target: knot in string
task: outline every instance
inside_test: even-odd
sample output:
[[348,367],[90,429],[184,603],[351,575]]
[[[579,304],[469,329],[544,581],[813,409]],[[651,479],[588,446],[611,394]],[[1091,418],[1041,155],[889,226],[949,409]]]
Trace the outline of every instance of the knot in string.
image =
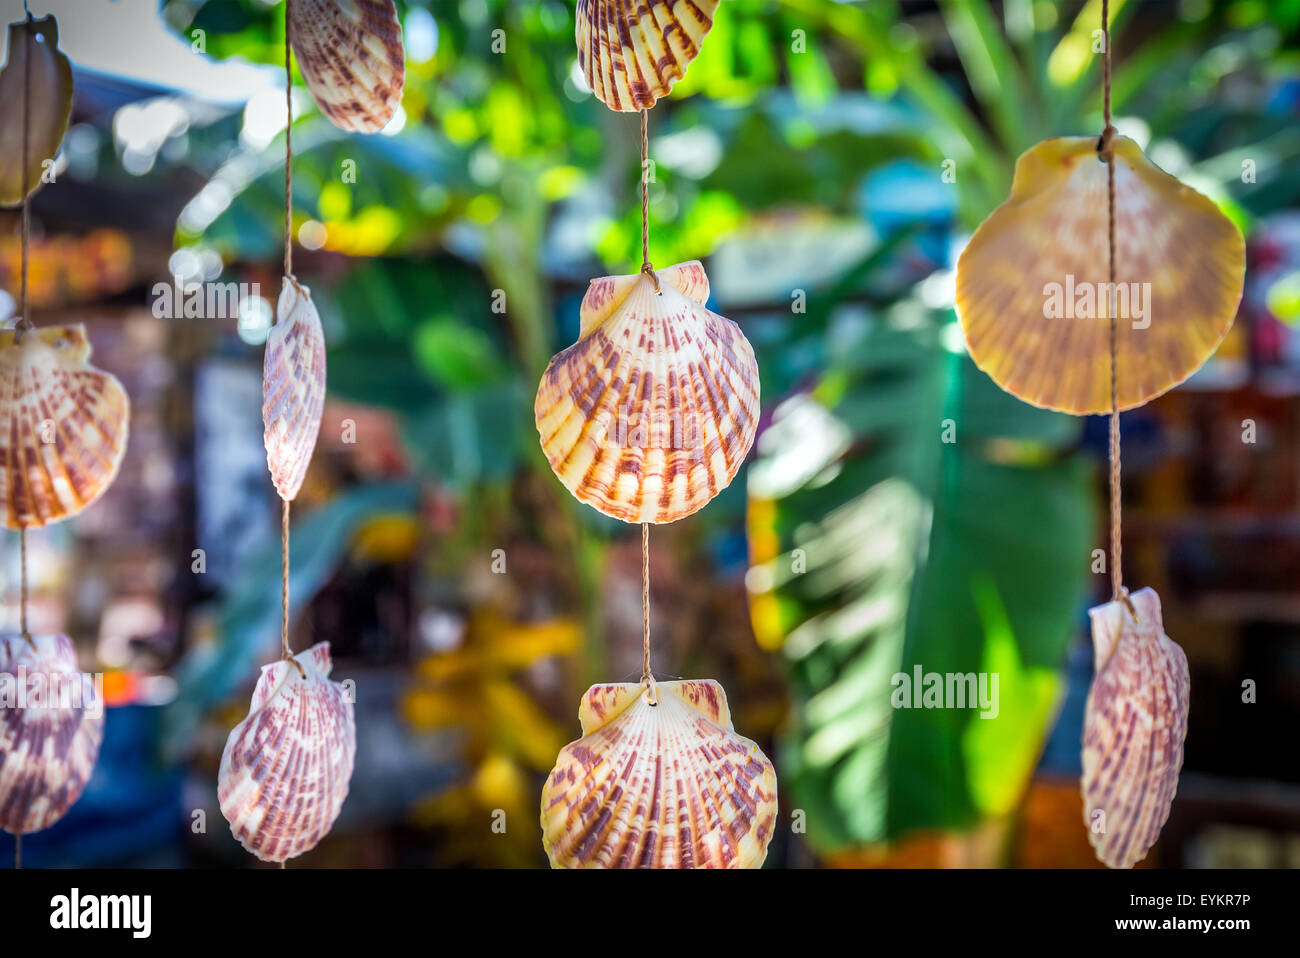
[[1100,160],[1107,163],[1112,161],[1114,153],[1114,140],[1119,133],[1113,124],[1107,123],[1099,137],[1096,149]]
[[642,266],[640,272],[650,278],[653,283],[656,293],[662,293],[660,281],[657,273],[650,262],[645,262]]

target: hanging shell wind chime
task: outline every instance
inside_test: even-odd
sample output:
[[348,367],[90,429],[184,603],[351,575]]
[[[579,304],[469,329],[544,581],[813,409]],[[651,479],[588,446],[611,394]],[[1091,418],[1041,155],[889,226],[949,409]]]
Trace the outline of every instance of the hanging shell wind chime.
[[648,259],[647,111],[683,76],[711,25],[716,2],[579,0],[576,31],[579,62],[594,93],[612,110],[641,112],[643,264],[640,273],[594,279],[582,303],[580,339],[552,359],[539,386],[534,413],[541,444],[555,475],[576,498],[612,518],[642,525],[643,614],[643,674],[641,682],[592,686],[579,707],[582,737],[563,748],[541,796],[543,843],[553,868],[758,868],[764,862],[778,813],[775,769],[756,744],[734,732],[723,687],[711,680],[655,682],[650,665],[648,525],[676,521],[697,512],[732,481],[753,444],[759,412],[759,376],[754,352],[737,325],[705,308],[710,286],[700,262],[690,262],[655,271]]
[[0,142],[19,145],[18,151],[0,153],[0,205],[21,204],[22,232],[18,323],[0,334],[0,492],[5,526],[21,533],[20,635],[0,638],[0,828],[15,834],[15,866],[21,866],[21,835],[47,828],[62,818],[80,797],[94,769],[104,732],[103,702],[96,703],[88,677],[78,669],[73,640],[62,634],[33,636],[28,630],[27,530],[72,518],[99,498],[117,477],[129,434],[129,400],[118,379],[88,364],[91,350],[83,325],[35,328],[27,303],[31,194],[42,185],[43,168],[56,155],[67,128],[72,98],[72,67],[57,46],[57,23],[51,15],[39,21],[29,17],[9,26],[9,58],[0,74]]
[[1153,165],[1131,139],[1118,135],[1111,122],[1109,4],[1102,0],[1104,124],[1101,138],[1054,138],[1029,149],[1017,162],[1011,195],[975,232],[958,262],[956,306],[972,360],[1002,388],[1028,403],[1072,414],[1110,414],[1110,568],[1113,600],[1090,610],[1096,669],[1086,706],[1082,749],[1084,821],[1098,858],[1109,867],[1130,868],[1148,854],[1169,815],[1181,767],[1189,704],[1189,674],[1185,654],[1163,631],[1159,599],[1149,587],[1130,595],[1123,584],[1119,412],[1145,403],[1182,382],[1207,361],[1232,324],[1244,288],[1245,252],[1241,234],[1211,201]]
[[319,434],[326,387],[326,349],[322,326],[308,288],[297,281],[292,269],[292,94],[291,49],[297,52],[303,77],[326,118],[346,131],[375,132],[388,123],[399,105],[406,74],[401,29],[392,0],[292,0],[286,3],[285,40],[286,116],[284,278],[274,326],[269,331],[264,355],[263,420],[268,469],[282,504],[282,659],[263,666],[248,717],[229,734],[217,779],[220,807],[238,841],[261,860],[281,864],[314,848],[331,828],[348,793],[355,757],[355,717],[350,692],[329,678],[332,663],[327,642],[295,655],[289,647],[289,505],[301,489]]

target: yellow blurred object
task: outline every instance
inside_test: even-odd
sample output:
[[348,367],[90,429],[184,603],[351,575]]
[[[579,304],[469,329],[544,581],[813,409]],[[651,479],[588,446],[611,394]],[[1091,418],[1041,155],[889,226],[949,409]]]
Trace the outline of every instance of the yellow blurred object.
[[357,558],[378,563],[396,563],[408,560],[414,553],[421,537],[421,525],[417,517],[407,514],[379,515],[359,527],[353,542],[352,553]]
[[528,624],[514,622],[494,612],[483,610],[470,619],[462,644],[452,651],[432,654],[417,665],[415,685],[402,699],[403,714],[416,730],[457,729],[464,733],[462,754],[472,770],[466,781],[420,804],[414,815],[421,824],[445,828],[449,844],[440,844],[440,853],[453,862],[490,860],[503,865],[534,865],[540,844],[540,825],[532,805],[538,788],[538,773],[548,770],[567,737],[521,683],[519,674],[545,660],[572,656],[580,649],[581,629],[576,622],[563,618]]

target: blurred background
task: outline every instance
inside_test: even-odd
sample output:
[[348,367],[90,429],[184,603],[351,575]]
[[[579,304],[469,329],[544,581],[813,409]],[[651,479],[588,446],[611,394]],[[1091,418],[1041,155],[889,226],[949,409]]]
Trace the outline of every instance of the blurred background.
[[[1101,4],[1039,0],[724,0],[698,61],[650,117],[652,262],[702,259],[712,282],[711,307],[741,324],[761,363],[764,416],[750,464],[705,511],[650,535],[656,674],[719,679],[738,727],[777,762],[782,818],[767,866],[1093,866],[1078,792],[1080,724],[1093,662],[1085,609],[1108,598],[1103,487],[1107,423],[1038,411],[1002,393],[966,358],[953,309],[954,263],[971,230],[1008,194],[1015,157],[1041,138],[1100,131],[1100,60],[1091,50]],[[326,328],[330,393],[315,460],[293,513],[293,646],[331,643],[335,678],[356,681],[358,748],[351,793],[331,834],[295,866],[541,867],[540,786],[561,745],[578,736],[577,700],[589,683],[640,677],[640,532],[577,504],[552,475],[536,441],[531,402],[548,357],[577,338],[579,301],[590,278],[639,266],[638,119],[597,102],[577,70],[571,1],[400,1],[408,70],[403,106],[382,134],[349,137],[324,120],[299,78],[293,92],[295,274],[311,288]],[[216,808],[215,777],[226,734],[245,715],[258,666],[275,658],[279,629],[278,506],[262,452],[261,360],[282,270],[284,116],[283,7],[255,0],[30,0],[33,16],[55,13],[77,85],[71,125],[50,184],[34,195],[31,295],[36,323],[86,322],[99,364],[121,378],[133,399],[132,436],[119,479],[94,509],[30,536],[34,629],[69,631],[87,669],[106,673],[107,733],[93,781],[65,821],[23,842],[28,866],[253,866]],[[1170,821],[1145,867],[1300,867],[1300,403],[1300,4],[1294,0],[1113,0],[1116,123],[1162,167],[1213,198],[1248,237],[1248,284],[1235,327],[1212,361],[1185,386],[1123,417],[1126,581],[1161,593],[1167,631],[1189,654],[1193,693],[1185,765]],[[998,673],[999,711],[891,708],[891,675],[924,671]],[[235,317],[159,318],[158,284],[257,283]],[[3,210],[0,229],[0,317],[13,314],[19,260],[18,213]],[[17,629],[18,542],[7,532],[2,562],[7,629]],[[19,0],[2,0],[7,22],[23,17]]]

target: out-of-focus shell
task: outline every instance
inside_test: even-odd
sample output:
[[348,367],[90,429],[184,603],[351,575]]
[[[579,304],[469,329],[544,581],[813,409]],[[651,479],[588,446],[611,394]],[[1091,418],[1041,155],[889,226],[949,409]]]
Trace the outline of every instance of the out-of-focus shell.
[[647,685],[627,683],[591,686],[579,709],[583,737],[562,749],[542,793],[541,817],[545,847],[553,868],[758,868],[764,862],[778,813],[775,769],[756,744],[734,732],[723,688],[713,680],[658,682],[655,705]]
[[578,0],[576,12],[576,38],[579,63],[589,86],[608,107],[616,111],[631,112],[652,108],[660,97],[667,95],[699,52],[704,39],[711,28],[719,0]]
[[1122,602],[1110,602],[1090,610],[1095,653],[1095,676],[1087,699],[1082,753],[1084,817],[1098,859],[1112,868],[1129,868],[1146,856],[1167,819],[1178,783],[1187,726],[1190,684],[1187,660],[1181,648],[1163,633],[1159,598],[1151,588],[1145,588],[1131,595],[1137,622]]
[[42,18],[9,23],[8,58],[0,74],[0,144],[0,205],[11,206],[20,204],[24,198],[22,153],[24,117],[24,90],[27,78],[26,51],[31,50],[31,61],[29,94],[26,194],[32,193],[42,184],[43,164],[56,156],[68,125],[73,95],[73,81],[70,63],[57,46],[58,36],[57,20],[52,15]]
[[41,831],[61,819],[79,798],[94,769],[103,736],[104,721],[103,700],[87,675],[78,670],[74,645],[66,634],[34,636],[31,644],[21,636],[0,637],[0,829],[19,834]]
[[222,757],[218,781],[218,802],[235,838],[251,853],[264,861],[282,862],[312,849],[331,828],[347,795],[354,762],[356,739],[353,703],[342,685],[328,679],[332,667],[328,643],[320,643],[294,658],[305,674],[291,661],[279,661],[263,666],[248,716],[230,732]]
[[[1028,403],[1080,415],[1111,411],[1109,350],[1107,168],[1097,157],[1095,138],[1056,138],[1040,143],[1019,157],[1010,198],[978,227],[958,262],[956,305],[971,357],[1002,388]],[[1131,139],[1114,139],[1116,194],[1117,367],[1118,403],[1121,410],[1143,404],[1186,379],[1210,357],[1232,324],[1243,291],[1245,262],[1244,241],[1239,231],[1211,201],[1150,163]],[[1090,294],[1095,302],[1091,309],[1079,297]],[[1142,295],[1142,310],[1132,300],[1132,292]]]
[[75,324],[27,331],[0,330],[0,496],[8,528],[37,527],[72,517],[97,499],[115,479],[124,454],[129,432],[129,399],[117,378],[88,364],[91,349],[84,326]]
[[335,126],[347,131],[369,133],[378,131],[388,123],[400,103],[405,79],[405,61],[401,25],[392,0],[290,0],[288,7],[290,38],[302,74],[323,113]]
[[581,334],[577,343],[555,356],[544,373],[535,402],[535,418],[543,449],[560,481],[580,500],[606,514],[627,522],[669,523],[697,511],[730,483],[752,446],[759,416],[759,374],[753,350],[737,325],[703,307],[710,287],[700,262],[688,262],[658,272],[662,294],[645,274],[600,278],[591,283],[581,307]]
[[321,323],[308,288],[285,278],[277,309],[278,320],[268,333],[264,355],[264,440],[269,468],[276,490],[283,500],[291,500],[297,495],[308,469],[320,428],[326,388],[326,349]]

